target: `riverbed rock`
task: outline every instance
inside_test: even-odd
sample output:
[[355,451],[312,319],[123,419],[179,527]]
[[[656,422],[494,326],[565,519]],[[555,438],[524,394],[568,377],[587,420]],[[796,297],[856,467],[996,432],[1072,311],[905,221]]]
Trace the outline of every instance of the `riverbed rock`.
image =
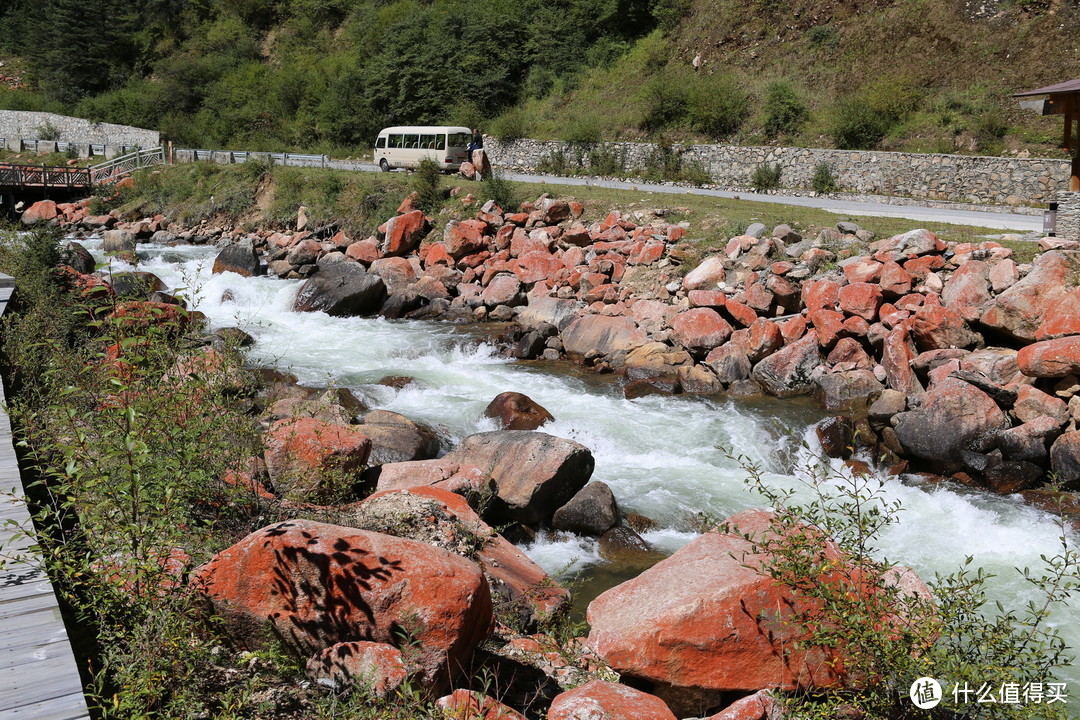
[[312,418],[292,418],[273,423],[264,438],[266,466],[277,494],[294,501],[331,502],[346,494],[366,462],[371,449],[371,441],[367,435],[358,429]]
[[562,332],[575,320],[582,306],[578,301],[547,296],[531,299],[528,305],[518,314],[517,321],[523,325],[534,329],[545,323],[552,325]]
[[499,394],[489,404],[485,410],[484,415],[498,420],[502,429],[507,430],[535,430],[547,422],[555,420],[550,412],[523,393],[510,391]]
[[401,414],[385,410],[374,410],[364,416],[357,429],[371,440],[371,449],[367,462],[370,466],[430,459],[435,458],[440,449],[438,437],[434,430]]
[[980,342],[983,338],[969,328],[964,318],[952,308],[936,305],[923,305],[915,312],[911,325],[911,337],[919,351],[954,348],[968,348]]
[[826,410],[833,412],[843,411],[848,412],[861,412],[874,402],[884,389],[871,370],[864,368],[856,368],[849,370],[823,374],[813,378],[811,394]]
[[945,284],[941,293],[942,304],[959,313],[962,317],[973,321],[978,319],[980,310],[991,298],[989,275],[990,265],[984,261],[970,260],[961,265]]
[[102,233],[102,250],[106,253],[115,253],[134,252],[136,244],[135,236],[130,230],[108,230]]
[[404,656],[399,649],[388,644],[363,641],[349,641],[334,644],[309,659],[306,665],[306,676],[319,685],[339,691],[354,687],[361,689],[372,698],[385,699],[404,683],[408,674]]
[[579,534],[598,537],[617,524],[620,517],[617,502],[609,486],[601,481],[593,481],[584,486],[571,500],[557,510],[552,517],[552,527],[557,530],[562,530]]
[[386,295],[386,287],[382,279],[369,273],[358,263],[337,263],[322,270],[305,282],[298,292],[293,309],[298,312],[323,311],[332,316],[350,316],[367,315],[378,311]]
[[24,225],[32,225],[51,222],[56,220],[58,215],[57,206],[56,202],[51,200],[42,200],[34,203],[26,210],[21,214],[21,220]]
[[978,450],[978,445],[987,441],[998,431],[1009,427],[1011,423],[997,404],[985,393],[966,382],[955,378],[948,378],[929,390],[918,408],[897,414],[893,421],[897,438],[905,450],[913,456],[923,460],[936,472],[947,473],[961,468],[961,451]]
[[476,434],[466,437],[454,451],[445,456],[455,462],[479,468],[494,480],[503,509],[510,518],[526,524],[549,522],[554,512],[572,498],[588,481],[594,468],[593,454],[584,446],[573,441],[534,431],[497,431]]
[[82,274],[88,275],[94,272],[96,264],[93,256],[84,246],[79,243],[74,241],[69,241],[63,247],[60,261]]
[[476,562],[485,574],[500,614],[512,616],[515,626],[532,628],[557,614],[570,600],[569,591],[556,583],[521,551],[484,522],[461,496],[436,487],[415,487],[409,490],[378,492],[356,505],[351,506],[343,521],[354,527],[418,541],[441,548]]
[[1076,489],[1080,484],[1080,431],[1063,433],[1053,444],[1050,451],[1051,468],[1057,479],[1067,489]]
[[153,292],[163,292],[166,288],[165,283],[155,274],[148,272],[122,272],[110,274],[109,281],[115,296],[123,298],[136,298],[146,300]]
[[237,645],[253,650],[265,647],[275,638],[300,656],[309,656],[339,643],[362,639],[393,645],[402,642],[402,632],[408,633],[410,655],[422,687],[440,689],[464,668],[478,644],[488,636],[492,622],[491,598],[487,582],[476,563],[424,543],[373,532],[303,520],[293,520],[274,524],[252,533],[196,570],[192,583],[223,620],[219,628]]
[[594,680],[559,695],[552,702],[547,715],[547,720],[676,720],[676,717],[660,698],[618,683],[601,680]]
[[752,365],[744,344],[731,341],[719,347],[713,349],[707,356],[704,361],[707,366],[712,369],[718,380],[726,385],[749,378],[752,370]]
[[706,720],[769,720],[782,717],[779,713],[779,707],[769,690],[760,690],[733,703],[722,711],[705,719]]
[[822,363],[817,332],[811,329],[806,335],[759,362],[753,369],[752,377],[768,394],[780,397],[787,397],[809,393],[813,386],[811,372]]
[[647,334],[630,318],[622,316],[586,315],[575,320],[566,327],[561,336],[566,354],[573,360],[581,361],[591,357],[607,357],[619,352],[628,352],[648,342]]
[[1035,340],[1040,341],[1080,334],[1080,287],[1072,287],[1066,295],[1048,309],[1035,333]]
[[385,256],[398,256],[405,255],[415,250],[428,228],[427,220],[423,212],[419,210],[413,210],[391,218],[379,228],[383,235],[380,251]]
[[1015,341],[1031,342],[1036,339],[1036,333],[1044,318],[1053,307],[1064,300],[1076,283],[1069,281],[1078,266],[1074,254],[1058,251],[1044,252],[1035,258],[1032,270],[1024,277],[995,298],[985,309],[979,321],[982,325]]
[[1020,349],[1017,356],[1017,361],[1020,372],[1029,377],[1044,378],[1059,378],[1080,372],[1080,336],[1070,336],[1057,339],[1032,343]]
[[730,324],[713,309],[701,307],[687,310],[674,316],[671,320],[672,339],[688,350],[701,356],[727,341],[733,330]]
[[725,269],[723,260],[718,256],[709,256],[698,267],[690,271],[683,279],[682,286],[684,290],[713,289],[717,284],[725,279]]

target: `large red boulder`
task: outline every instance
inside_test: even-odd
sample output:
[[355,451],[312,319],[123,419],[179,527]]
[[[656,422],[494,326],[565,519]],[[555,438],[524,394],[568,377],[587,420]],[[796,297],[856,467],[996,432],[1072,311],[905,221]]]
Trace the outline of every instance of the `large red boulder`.
[[450,221],[445,228],[443,243],[447,253],[453,258],[458,259],[487,248],[488,240],[484,235],[488,224],[478,220],[466,220],[464,221]]
[[1017,355],[1017,361],[1021,374],[1031,377],[1057,378],[1072,374],[1080,373],[1080,336],[1069,336],[1062,338],[1033,343],[1022,348]]
[[334,501],[355,482],[355,475],[365,466],[372,446],[370,438],[362,431],[356,428],[313,418],[292,418],[279,421],[271,425],[264,438],[266,465],[277,494],[298,501]]
[[403,654],[399,649],[389,644],[364,641],[349,641],[335,644],[325,649],[307,661],[306,677],[323,686],[339,690],[352,686],[357,686],[376,698],[386,698],[406,681],[408,674]]
[[30,206],[21,216],[22,223],[26,225],[32,225],[44,222],[49,222],[55,220],[58,215],[57,205],[54,201],[48,200],[41,200]]
[[701,353],[706,352],[726,342],[732,332],[730,324],[711,308],[700,307],[687,310],[676,315],[671,319],[672,339],[690,351]]
[[886,374],[887,384],[890,388],[909,394],[922,392],[922,386],[915,374],[912,364],[916,356],[915,350],[910,339],[906,323],[902,323],[893,329],[885,336],[882,347],[881,364]]
[[853,282],[839,289],[838,298],[840,308],[845,314],[864,318],[868,321],[872,321],[877,317],[878,311],[882,304],[882,292],[880,286],[876,284],[863,282]]
[[384,238],[380,249],[383,255],[405,255],[416,249],[427,229],[427,220],[423,212],[418,209],[390,218],[380,229],[383,234]]
[[280,522],[257,531],[217,555],[194,573],[193,584],[223,620],[220,628],[237,645],[252,649],[264,648],[275,638],[300,656],[308,656],[342,642],[368,641],[393,645],[405,642],[423,684],[439,689],[465,666],[478,644],[487,637],[493,621],[489,587],[477,564],[442,549],[419,542],[366,531],[304,520]]
[[1036,333],[1052,308],[1063,302],[1076,285],[1070,281],[1079,266],[1074,258],[1061,251],[1052,251],[1041,254],[1035,259],[1033,269],[1022,279],[997,296],[985,309],[980,319],[980,323],[1015,340],[1030,342],[1036,339]]
[[820,309],[835,310],[839,297],[840,284],[834,281],[826,279],[808,280],[803,286],[802,293],[803,304],[809,311]]
[[539,432],[507,430],[474,434],[465,438],[454,451],[445,456],[444,460],[478,468],[495,481],[497,497],[506,513],[515,520],[529,524],[549,521],[556,510],[570,500],[588,481],[594,468],[593,454],[579,443]]
[[546,250],[533,250],[514,260],[511,264],[514,273],[524,284],[532,284],[552,277],[564,268],[562,261]]
[[701,289],[714,289],[718,283],[724,281],[726,272],[723,260],[718,256],[709,256],[698,267],[690,271],[683,279],[683,289],[687,291]]
[[945,284],[941,293],[941,298],[944,305],[955,310],[967,319],[976,320],[979,315],[979,309],[991,299],[989,275],[990,265],[982,261],[970,260],[958,268]]
[[763,690],[743,698],[733,703],[719,713],[704,720],[770,720],[778,709],[778,704],[768,690]]
[[1011,422],[993,399],[981,390],[960,379],[947,378],[928,390],[921,405],[916,409],[895,415],[893,421],[897,438],[909,454],[924,461],[936,472],[950,472],[961,468],[964,451],[977,450],[976,444],[992,436],[997,431],[1011,426]]
[[952,308],[935,305],[923,305],[916,311],[911,324],[911,336],[920,351],[954,348],[967,348],[978,343],[982,339],[980,335],[971,330],[962,316]]
[[554,697],[547,715],[548,720],[654,720],[677,720],[675,716],[663,701],[659,698],[621,684],[602,680],[594,680]]
[[[828,686],[838,682],[836,657],[823,648],[799,646],[806,630],[793,619],[814,609],[812,602],[796,596],[761,570],[767,557],[756,552],[743,533],[759,539],[772,532],[772,513],[762,510],[747,510],[728,519],[737,532],[708,532],[636,577],[605,592],[590,604],[586,615],[591,627],[588,644],[622,676],[652,682],[653,692],[664,698],[672,709],[684,715],[718,702],[725,691],[754,691],[767,687],[790,689]],[[840,563],[840,554],[831,540],[814,538],[823,545],[826,558]],[[922,583],[914,583],[915,593],[929,595]],[[819,581],[826,582],[837,576],[823,574]],[[701,704],[697,708],[684,705],[692,699]]]

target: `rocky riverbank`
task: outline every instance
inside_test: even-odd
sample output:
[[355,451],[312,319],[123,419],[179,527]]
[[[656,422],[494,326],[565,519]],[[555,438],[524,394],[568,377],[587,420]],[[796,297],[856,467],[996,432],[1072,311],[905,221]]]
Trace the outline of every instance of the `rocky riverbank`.
[[[703,258],[686,222],[670,223],[664,210],[635,215],[613,212],[597,223],[583,224],[577,203],[542,197],[512,213],[488,204],[439,227],[407,201],[374,238],[352,239],[333,229],[246,233],[173,228],[164,217],[123,223],[115,217],[80,218],[78,205],[57,208],[64,221],[103,231],[106,249],[134,256],[138,241],[224,243],[214,270],[304,278],[295,310],[503,322],[501,337],[518,358],[564,358],[623,376],[627,396],[656,392],[811,394],[844,418],[824,424],[819,433],[829,453],[844,456],[860,445],[894,471],[921,470],[1005,493],[1038,486],[1048,466],[1069,482],[1070,438],[1076,434],[1077,363],[1070,340],[1077,295],[1072,248],[1049,248],[1028,267],[995,243],[950,246],[923,229],[880,240],[847,223],[807,240],[788,228],[752,227]],[[296,519],[266,527],[213,559],[196,573],[196,585],[221,615],[234,642],[257,647],[265,619],[296,653],[307,658],[312,679],[327,685],[368,677],[376,694],[410,676],[436,691],[458,689],[439,701],[447,707],[478,706],[463,716],[489,716],[492,699],[461,692],[461,676],[494,627],[499,657],[549,678],[544,703],[549,717],[584,717],[582,707],[628,718],[639,707],[661,702],[647,718],[720,712],[715,718],[763,717],[776,711],[757,689],[827,686],[828,657],[784,655],[790,678],[769,663],[797,637],[766,637],[748,626],[702,655],[700,644],[709,627],[761,592],[762,574],[730,558],[749,549],[736,533],[711,533],[590,605],[590,637],[559,639],[536,631],[567,602],[565,593],[491,527],[512,522],[516,532],[552,525],[634,546],[630,521],[591,477],[592,455],[581,445],[536,431],[550,414],[519,396],[503,398],[489,410],[507,430],[470,436],[453,448],[439,448],[430,430],[400,415],[362,408],[338,392],[315,392],[270,376],[252,410],[266,419],[265,452],[235,473],[234,481],[288,508]],[[173,303],[150,278],[142,278],[140,303]],[[765,519],[754,513],[731,519],[737,528],[760,529]],[[73,246],[69,260],[82,273],[94,270]],[[402,648],[401,630],[415,638],[417,653]],[[611,684],[617,673],[640,689]],[[665,612],[637,610],[650,602]],[[512,712],[538,713],[519,703]],[[692,588],[677,579],[701,578]]]

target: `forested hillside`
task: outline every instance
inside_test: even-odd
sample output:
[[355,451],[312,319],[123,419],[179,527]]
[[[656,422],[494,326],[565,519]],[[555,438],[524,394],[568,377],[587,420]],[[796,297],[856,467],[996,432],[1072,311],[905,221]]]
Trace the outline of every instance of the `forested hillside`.
[[944,0],[789,0],[330,0],[7,0],[0,8],[0,108],[48,110],[151,128],[184,145],[313,150],[346,154],[362,152],[382,126],[398,123],[477,123],[496,135],[550,137],[581,141],[646,138],[958,152],[1058,155],[1059,119],[1034,117],[1017,110],[1010,93],[1080,76],[1080,0]]

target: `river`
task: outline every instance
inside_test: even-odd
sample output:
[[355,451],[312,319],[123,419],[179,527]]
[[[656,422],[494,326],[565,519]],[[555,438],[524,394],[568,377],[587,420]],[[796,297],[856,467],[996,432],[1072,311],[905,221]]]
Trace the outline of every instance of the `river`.
[[[300,281],[209,274],[217,248],[192,246],[169,247],[139,245],[140,269],[154,273],[206,315],[213,327],[239,326],[256,338],[249,355],[251,362],[294,372],[304,385],[348,387],[371,406],[389,409],[431,424],[456,441],[472,433],[495,429],[492,421],[482,416],[486,405],[499,393],[510,390],[524,392],[556,416],[542,431],[579,441],[593,452],[597,464],[593,477],[610,485],[621,507],[653,518],[660,526],[643,537],[660,550],[671,553],[695,537],[695,514],[703,513],[720,518],[764,502],[744,485],[745,471],[728,454],[742,455],[763,466],[770,481],[782,486],[796,485],[792,470],[811,455],[803,446],[813,441],[812,424],[822,417],[821,411],[804,403],[772,400],[753,401],[653,396],[626,401],[612,379],[560,366],[506,360],[470,329],[441,323],[363,318],[334,318],[321,313],[294,313],[291,309]],[[1007,608],[1020,608],[1037,597],[1014,568],[1039,566],[1041,554],[1055,554],[1060,547],[1058,526],[1051,517],[1011,497],[1001,497],[946,485],[918,486],[892,478],[885,481],[884,494],[904,506],[898,521],[880,536],[879,552],[928,578],[957,569],[967,556],[993,576],[990,594]],[[577,578],[589,594],[614,581],[591,538],[544,535],[522,549],[540,566],[564,579]],[[1080,645],[1080,604],[1075,597],[1069,606],[1056,610],[1053,620],[1073,649]],[[1080,712],[1080,674],[1076,663],[1065,671],[1073,714]],[[419,381],[398,390],[375,383],[386,375],[407,375]],[[84,242],[100,259],[100,241]],[[133,269],[113,259],[114,271]]]

